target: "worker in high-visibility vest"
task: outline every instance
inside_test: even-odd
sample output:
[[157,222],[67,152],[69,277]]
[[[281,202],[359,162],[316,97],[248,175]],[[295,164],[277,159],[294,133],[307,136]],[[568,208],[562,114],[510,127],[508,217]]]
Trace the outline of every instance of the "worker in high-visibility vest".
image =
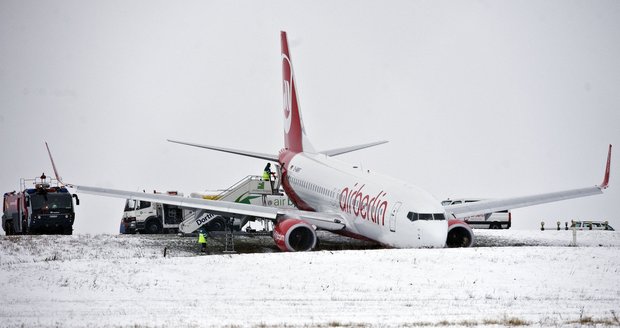
[[206,252],[206,232],[201,228],[198,233],[198,242],[201,246],[201,252]]
[[262,177],[264,181],[270,181],[271,177],[271,171],[270,169],[271,163],[267,163],[266,167],[264,169],[263,175]]
[[262,179],[265,181],[269,181],[271,189],[273,190],[273,183],[271,179],[271,177],[272,173],[270,167],[271,167],[271,163],[267,163],[266,167],[265,167],[263,172]]

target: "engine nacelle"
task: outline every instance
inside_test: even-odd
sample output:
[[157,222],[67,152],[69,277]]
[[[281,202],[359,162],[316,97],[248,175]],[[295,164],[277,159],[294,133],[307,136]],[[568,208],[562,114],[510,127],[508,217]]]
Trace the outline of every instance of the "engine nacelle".
[[307,223],[299,219],[291,218],[280,219],[275,225],[273,232],[273,238],[280,250],[285,251],[308,251],[314,249],[317,243],[317,236],[313,227]]
[[472,247],[474,240],[474,234],[471,228],[468,224],[463,221],[454,219],[450,219],[448,222],[448,234],[446,243],[447,247],[451,248],[462,247]]

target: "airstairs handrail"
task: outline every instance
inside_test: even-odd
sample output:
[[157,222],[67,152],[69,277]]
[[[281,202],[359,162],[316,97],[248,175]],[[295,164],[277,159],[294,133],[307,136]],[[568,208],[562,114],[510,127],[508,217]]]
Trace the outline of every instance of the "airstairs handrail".
[[228,188],[223,190],[218,194],[213,197],[215,200],[220,199],[224,197],[229,193],[235,190],[240,187],[245,182],[251,179],[252,175],[248,175],[232,185]]

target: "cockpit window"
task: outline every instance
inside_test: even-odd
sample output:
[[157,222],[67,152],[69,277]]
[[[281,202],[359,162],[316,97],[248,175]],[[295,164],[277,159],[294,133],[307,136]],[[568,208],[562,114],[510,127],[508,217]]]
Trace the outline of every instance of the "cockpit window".
[[407,218],[411,221],[417,221],[418,219],[418,214],[413,212],[409,212],[407,215]]
[[420,213],[419,215],[419,219],[422,220],[433,220],[433,215],[429,213],[430,214],[424,214]]
[[433,214],[429,213],[422,213],[408,212],[407,217],[409,220],[413,222],[419,220],[428,220],[426,221],[435,220],[445,220],[445,215],[442,213],[437,213]]

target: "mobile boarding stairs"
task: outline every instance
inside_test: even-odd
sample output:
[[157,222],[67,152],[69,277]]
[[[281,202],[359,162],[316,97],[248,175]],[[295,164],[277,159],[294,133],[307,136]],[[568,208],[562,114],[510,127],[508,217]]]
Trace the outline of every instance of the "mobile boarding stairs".
[[[272,195],[284,195],[280,189],[281,183],[280,178],[281,174],[281,170],[279,166],[275,164],[276,170],[269,181],[263,180],[261,176],[253,175],[249,175],[237,182],[227,189],[221,190],[212,194],[194,193],[190,194],[192,198],[201,198],[211,200],[237,202],[251,202],[247,199],[257,198],[247,196],[260,196],[263,206],[267,206],[267,196]],[[208,212],[202,209],[197,209],[186,213],[184,219],[179,225],[179,232],[190,234],[194,232],[214,219],[223,216],[216,213]],[[250,218],[248,217],[240,217],[240,227],[244,226]],[[227,224],[227,233],[230,229],[229,224]]]

